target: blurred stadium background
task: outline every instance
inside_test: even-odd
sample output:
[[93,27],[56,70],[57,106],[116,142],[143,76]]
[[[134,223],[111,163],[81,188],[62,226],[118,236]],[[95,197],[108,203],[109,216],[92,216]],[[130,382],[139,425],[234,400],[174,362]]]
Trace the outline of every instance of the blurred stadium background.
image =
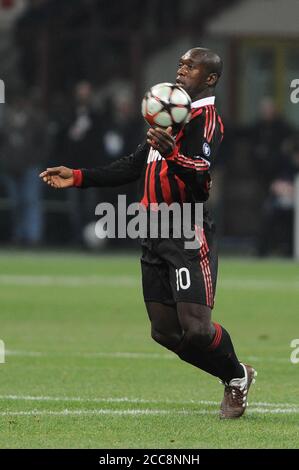
[[[179,56],[190,47],[201,45],[215,49],[224,59],[224,74],[217,92],[218,107],[224,119],[226,130],[224,142],[213,171],[214,184],[210,203],[217,221],[222,251],[234,254],[291,256],[293,251],[294,178],[299,169],[298,106],[290,101],[291,81],[299,76],[299,31],[297,22],[299,7],[297,0],[220,0],[161,0],[127,0],[0,0],[0,77],[6,85],[6,105],[0,105],[0,163],[1,167],[0,204],[0,240],[3,245],[21,247],[63,246],[83,249],[93,242],[89,223],[95,220],[94,207],[100,200],[115,202],[117,191],[105,190],[56,192],[41,185],[37,178],[38,171],[47,166],[64,164],[74,167],[104,164],[132,151],[143,136],[145,127],[140,115],[140,100],[146,89],[157,82],[174,80]],[[136,248],[135,242],[114,240],[98,248]],[[132,185],[119,189],[133,201],[136,196],[136,187]]]

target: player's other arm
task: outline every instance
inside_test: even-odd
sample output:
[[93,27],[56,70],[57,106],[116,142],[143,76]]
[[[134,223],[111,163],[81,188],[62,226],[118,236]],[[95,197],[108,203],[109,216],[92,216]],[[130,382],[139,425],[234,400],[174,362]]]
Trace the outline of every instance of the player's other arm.
[[137,147],[136,151],[130,155],[117,160],[111,164],[107,166],[90,169],[73,169],[62,166],[49,168],[40,174],[44,182],[55,188],[61,189],[75,186],[84,188],[91,187],[111,187],[129,183],[139,179],[143,169],[144,163],[148,150],[148,146],[146,142]]

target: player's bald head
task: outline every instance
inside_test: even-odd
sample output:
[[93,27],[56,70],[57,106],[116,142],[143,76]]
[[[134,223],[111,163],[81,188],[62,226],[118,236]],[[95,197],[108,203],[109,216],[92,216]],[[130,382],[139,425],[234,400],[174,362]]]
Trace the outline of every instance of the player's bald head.
[[176,80],[176,84],[183,87],[193,100],[203,97],[211,96],[222,72],[222,59],[214,52],[205,48],[198,47],[188,50],[180,59]]
[[222,73],[223,63],[219,55],[211,50],[206,48],[197,47],[189,50],[185,55],[189,54],[196,63],[201,64],[205,66],[208,73],[215,73],[219,79]]

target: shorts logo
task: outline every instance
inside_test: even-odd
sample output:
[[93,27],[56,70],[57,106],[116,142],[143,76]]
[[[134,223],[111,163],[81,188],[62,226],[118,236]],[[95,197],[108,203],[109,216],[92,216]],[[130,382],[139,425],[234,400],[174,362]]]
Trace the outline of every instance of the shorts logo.
[[203,145],[203,154],[207,157],[209,157],[211,153],[211,150],[209,144],[205,142]]

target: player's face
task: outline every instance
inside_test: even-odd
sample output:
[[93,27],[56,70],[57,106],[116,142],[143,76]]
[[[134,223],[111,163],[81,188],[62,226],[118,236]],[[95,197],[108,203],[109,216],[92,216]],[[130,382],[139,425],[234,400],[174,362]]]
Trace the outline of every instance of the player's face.
[[176,83],[178,85],[185,89],[185,90],[190,96],[193,99],[197,98],[208,86],[209,73],[207,72],[205,64],[201,63],[201,56],[197,52],[197,54],[192,51],[188,51],[187,53],[182,56],[179,62],[179,67],[177,72]]

